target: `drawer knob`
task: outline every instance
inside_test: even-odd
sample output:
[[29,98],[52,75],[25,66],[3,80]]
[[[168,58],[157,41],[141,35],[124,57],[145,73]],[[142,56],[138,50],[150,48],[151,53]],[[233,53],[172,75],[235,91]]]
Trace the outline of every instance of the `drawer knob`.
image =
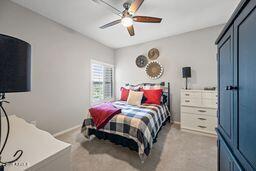
[[202,118],[198,118],[198,119],[204,121],[208,119]]
[[203,113],[207,112],[204,110],[198,110],[199,112]]
[[189,94],[185,94],[185,96],[189,96]]
[[185,102],[190,102],[190,100],[185,100]]
[[202,128],[204,129],[208,127],[199,125],[199,126],[197,127]]

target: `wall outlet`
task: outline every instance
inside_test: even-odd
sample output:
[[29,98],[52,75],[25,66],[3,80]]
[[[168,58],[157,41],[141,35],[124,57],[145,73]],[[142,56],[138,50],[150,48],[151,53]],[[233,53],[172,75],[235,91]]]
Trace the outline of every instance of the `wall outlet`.
[[38,122],[34,121],[29,122],[35,126],[38,124],[36,123]]

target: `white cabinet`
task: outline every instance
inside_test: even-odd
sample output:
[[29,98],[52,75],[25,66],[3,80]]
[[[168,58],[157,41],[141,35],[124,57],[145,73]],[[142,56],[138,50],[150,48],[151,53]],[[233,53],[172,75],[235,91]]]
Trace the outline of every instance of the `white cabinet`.
[[213,134],[216,135],[215,128],[217,125],[217,93],[216,91],[194,90],[181,90],[181,129],[183,130],[187,130],[209,134]]

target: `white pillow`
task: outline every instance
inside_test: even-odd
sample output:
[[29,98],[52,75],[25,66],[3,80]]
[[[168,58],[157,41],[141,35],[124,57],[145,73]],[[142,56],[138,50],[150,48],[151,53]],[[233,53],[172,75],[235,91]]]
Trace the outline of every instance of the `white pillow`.
[[141,104],[141,103],[143,96],[143,92],[135,91],[130,90],[129,95],[127,100],[127,104],[131,105],[140,106]]

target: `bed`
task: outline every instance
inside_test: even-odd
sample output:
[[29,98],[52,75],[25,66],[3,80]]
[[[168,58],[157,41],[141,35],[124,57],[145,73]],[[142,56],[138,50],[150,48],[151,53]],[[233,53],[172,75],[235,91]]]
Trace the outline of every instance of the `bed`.
[[[151,149],[153,145],[157,140],[157,136],[161,129],[166,123],[171,123],[172,119],[170,112],[170,87],[169,83],[163,83],[159,84],[163,87],[163,101],[160,105],[152,104],[144,104],[140,106],[135,106],[129,105],[124,101],[115,101],[110,103],[117,108],[121,109],[121,113],[118,114],[111,118],[105,126],[101,129],[97,129],[90,114],[85,120],[84,119],[81,131],[85,137],[89,139],[93,135],[100,139],[110,140],[112,142],[129,148],[132,150],[137,151],[140,157],[141,161],[144,161],[149,154]],[[145,83],[138,86],[155,86],[158,84],[151,84]]]

